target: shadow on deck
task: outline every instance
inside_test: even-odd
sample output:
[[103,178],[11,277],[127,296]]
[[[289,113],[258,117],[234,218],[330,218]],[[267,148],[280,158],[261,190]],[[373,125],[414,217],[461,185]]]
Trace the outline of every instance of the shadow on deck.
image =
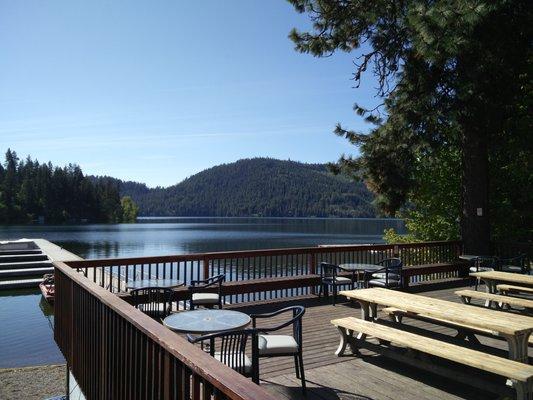
[[[361,354],[338,357],[334,354],[339,342],[339,334],[329,320],[350,316],[359,317],[359,305],[345,302],[333,306],[325,300],[314,297],[296,300],[232,307],[233,309],[249,313],[269,312],[273,310],[295,304],[300,304],[307,307],[303,322],[304,362],[308,391],[307,399],[340,399],[344,400],[367,399],[383,400],[416,399],[491,399],[497,396],[437,375],[421,369],[412,367],[366,350],[361,350]],[[260,360],[260,373],[262,385],[281,399],[302,399],[300,380],[296,378],[292,356]],[[456,330],[410,319],[404,319],[404,327],[414,332],[453,342]],[[507,342],[478,335],[483,350],[507,358]],[[450,301],[461,302],[454,292],[456,288],[420,293],[424,295]],[[385,315],[380,312],[380,318],[389,319]],[[271,322],[282,321],[276,318]],[[461,343],[468,346],[468,342]]]

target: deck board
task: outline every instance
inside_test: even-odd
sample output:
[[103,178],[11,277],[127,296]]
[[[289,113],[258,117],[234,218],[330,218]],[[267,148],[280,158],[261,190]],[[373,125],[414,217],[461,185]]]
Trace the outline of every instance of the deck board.
[[[338,357],[334,355],[339,340],[336,328],[329,322],[333,319],[351,316],[360,317],[360,311],[356,303],[342,302],[334,307],[325,301],[314,297],[271,304],[236,306],[230,308],[249,313],[267,312],[293,304],[301,304],[307,307],[303,322],[304,358],[305,372],[309,390],[307,399],[351,399],[371,399],[382,400],[417,399],[488,399],[497,397],[470,387],[406,365],[366,350],[361,350],[361,357],[351,356]],[[281,399],[302,399],[299,379],[295,377],[293,359],[289,357],[260,359],[260,372],[262,384]],[[404,323],[407,329],[433,337],[452,341],[456,331],[450,328],[439,326],[426,322],[405,318]],[[484,350],[502,356],[507,356],[507,342],[498,339],[478,336]],[[419,294],[460,303],[460,298],[453,293],[457,288],[421,293]],[[283,317],[277,317],[268,322],[274,323],[283,321]],[[380,318],[388,319],[386,315],[380,312]],[[530,347],[530,356],[533,355]],[[289,329],[284,330],[289,333]]]

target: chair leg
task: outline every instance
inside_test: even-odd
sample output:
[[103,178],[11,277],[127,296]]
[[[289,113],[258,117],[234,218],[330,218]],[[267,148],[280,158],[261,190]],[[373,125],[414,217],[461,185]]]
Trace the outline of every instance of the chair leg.
[[337,286],[335,285],[333,285],[333,306],[337,305],[336,304],[337,288]]
[[294,355],[295,369],[296,378],[300,379],[300,369],[298,355]]
[[259,358],[254,358],[256,359],[252,361],[253,366],[252,369],[252,380],[254,383],[259,385],[260,384],[259,377],[260,376],[259,371]]
[[306,396],[306,382],[305,378],[303,360],[302,353],[300,352],[298,356],[300,371],[300,376],[302,387],[303,395]]

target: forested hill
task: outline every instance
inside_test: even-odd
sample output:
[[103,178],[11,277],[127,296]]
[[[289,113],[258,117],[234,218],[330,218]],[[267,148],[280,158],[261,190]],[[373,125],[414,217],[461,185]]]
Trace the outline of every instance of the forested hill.
[[270,216],[319,217],[375,217],[375,210],[371,203],[373,197],[363,184],[352,182],[343,177],[331,175],[324,164],[305,164],[297,162],[263,158],[253,158],[216,166],[194,175],[176,185],[166,188],[149,189],[143,184],[119,181],[121,195],[132,197],[139,207],[141,216]]

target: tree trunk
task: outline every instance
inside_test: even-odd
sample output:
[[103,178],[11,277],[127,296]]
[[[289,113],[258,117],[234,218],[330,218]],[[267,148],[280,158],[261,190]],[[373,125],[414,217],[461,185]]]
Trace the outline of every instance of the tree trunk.
[[462,147],[463,152],[462,167],[462,201],[461,234],[464,246],[464,253],[478,255],[490,255],[490,235],[489,212],[489,179],[488,148],[487,137],[474,126],[463,134]]

